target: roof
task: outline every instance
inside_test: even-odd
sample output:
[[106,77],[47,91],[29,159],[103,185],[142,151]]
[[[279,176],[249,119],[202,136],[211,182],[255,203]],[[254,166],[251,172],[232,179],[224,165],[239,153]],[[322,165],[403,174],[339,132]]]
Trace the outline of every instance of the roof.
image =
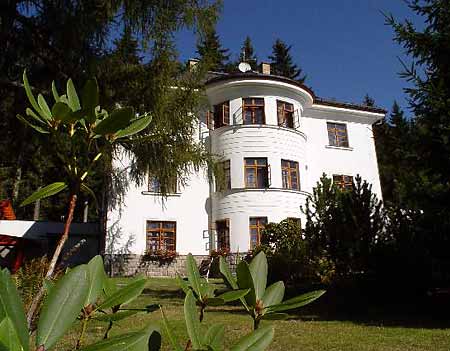
[[273,80],[287,83],[298,87],[309,93],[312,97],[315,105],[320,105],[336,107],[382,114],[386,114],[387,110],[380,107],[363,105],[364,104],[358,104],[346,102],[341,102],[329,99],[317,97],[312,89],[305,85],[299,82],[289,78],[281,76],[269,74],[264,74],[252,71],[244,73],[240,72],[228,74],[229,73],[215,72],[210,72],[208,76],[208,80],[206,81],[206,85],[238,79],[243,80],[248,79]]

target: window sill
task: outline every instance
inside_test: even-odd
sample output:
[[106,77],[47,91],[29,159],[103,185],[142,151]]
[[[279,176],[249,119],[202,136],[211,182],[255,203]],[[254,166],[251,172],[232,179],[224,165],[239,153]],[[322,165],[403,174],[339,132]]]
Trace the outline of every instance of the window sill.
[[353,151],[353,148],[351,147],[343,147],[339,146],[325,145],[325,148],[331,149],[344,150],[349,151]]
[[[141,194],[144,195],[158,196],[162,196],[162,194],[158,192],[142,191]],[[167,197],[180,197],[181,195],[181,193],[172,193],[170,194],[166,194]]]

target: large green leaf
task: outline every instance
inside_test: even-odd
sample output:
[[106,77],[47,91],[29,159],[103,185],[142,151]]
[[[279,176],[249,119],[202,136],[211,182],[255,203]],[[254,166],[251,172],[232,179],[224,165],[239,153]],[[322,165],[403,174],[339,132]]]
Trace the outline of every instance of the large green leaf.
[[169,341],[174,351],[183,351],[183,350],[180,346],[178,341],[174,335],[172,330],[168,323],[168,321],[162,308],[160,307],[161,312],[163,319],[163,326],[166,333],[169,339]]
[[250,306],[255,307],[256,305],[256,297],[254,285],[252,276],[250,271],[249,266],[246,261],[241,261],[238,265],[236,270],[237,272],[237,282],[240,289],[250,289],[250,291],[245,295],[244,299]]
[[106,296],[108,297],[115,293],[117,290],[118,289],[114,279],[112,278],[107,277],[105,272],[105,276],[103,282],[103,288],[105,295]]
[[327,291],[324,290],[316,290],[296,297],[285,301],[279,304],[268,307],[268,311],[274,312],[278,312],[285,311],[301,307],[308,304],[312,302],[321,296]]
[[40,199],[42,199],[56,194],[64,190],[67,186],[67,184],[63,182],[56,182],[38,190],[22,202],[20,206],[24,206],[34,202]]
[[192,343],[193,348],[199,350],[203,349],[203,342],[202,333],[200,329],[200,323],[196,304],[196,300],[194,296],[192,291],[189,291],[185,297],[184,308],[184,312],[186,323],[187,331],[189,336]]
[[88,265],[89,281],[89,285],[88,294],[84,305],[86,306],[90,304],[95,304],[102,290],[103,286],[103,279],[105,278],[105,274],[104,269],[103,260],[101,256],[97,255],[89,261]]
[[134,116],[133,108],[129,107],[121,108],[114,111],[107,117],[103,119],[100,123],[98,123],[94,129],[95,133],[100,135],[113,134],[126,127]]
[[264,307],[266,307],[277,304],[281,303],[283,299],[285,291],[285,286],[283,282],[282,281],[278,281],[267,288],[262,298],[263,303]]
[[72,119],[71,117],[72,111],[70,107],[66,104],[62,102],[57,102],[53,105],[52,110],[52,114],[54,119],[57,120],[64,122],[68,122]]
[[31,117],[35,120],[41,124],[46,125],[48,125],[48,122],[43,120],[43,119],[36,114],[32,109],[28,108],[26,108],[26,115]]
[[140,295],[145,287],[147,280],[145,279],[139,279],[135,281],[118,290],[106,298],[103,302],[98,305],[97,309],[102,310],[127,303],[133,300]]
[[44,301],[38,324],[36,339],[36,347],[44,345],[45,350],[52,348],[63,335],[70,329],[84,305],[88,291],[89,286],[87,265],[81,265],[72,269],[59,280]]
[[198,269],[197,264],[193,257],[193,256],[190,252],[187,256],[186,261],[187,276],[191,287],[192,287],[197,296],[201,299],[204,295],[204,290],[203,283],[205,283],[201,281],[201,277]]
[[82,102],[83,108],[86,112],[87,120],[91,123],[95,122],[96,118],[95,109],[99,104],[99,91],[97,81],[96,79],[89,79],[85,84],[82,91]]
[[48,134],[50,133],[48,130],[34,124],[33,124],[26,119],[22,116],[19,114],[16,115],[16,116],[21,122],[30,127],[34,129],[40,133],[44,134]]
[[267,259],[265,254],[262,250],[253,258],[249,266],[250,271],[253,278],[253,283],[254,283],[256,299],[258,300],[262,299],[266,288],[267,282],[268,268]]
[[0,321],[7,317],[13,325],[22,346],[25,351],[29,350],[28,332],[24,308],[20,296],[8,270],[6,269],[0,271]]
[[59,102],[60,101],[60,97],[56,87],[56,85],[54,81],[52,81],[52,92],[55,102]]
[[5,350],[10,351],[22,351],[24,350],[22,346],[17,333],[14,326],[11,321],[7,316],[0,323],[0,351],[4,348]]
[[269,346],[273,339],[274,335],[274,331],[273,327],[269,326],[264,326],[266,327],[261,327],[249,334],[241,338],[231,349],[231,351],[260,351],[264,350]]
[[246,295],[250,292],[250,289],[242,289],[238,290],[234,290],[226,292],[216,297],[222,299],[226,302],[229,302],[237,300],[244,297]]
[[26,70],[24,70],[23,75],[23,80],[26,93],[27,96],[29,101],[34,109],[41,115],[42,115],[42,112],[31,90],[28,79],[26,74]]
[[133,121],[130,125],[123,129],[118,131],[115,135],[116,138],[121,138],[134,135],[143,130],[151,123],[152,118],[150,114],[147,114],[142,117],[138,119]]
[[81,108],[78,96],[74,85],[72,80],[70,78],[67,82],[67,92],[68,104],[70,108],[71,108],[73,112],[80,110]]
[[236,290],[238,287],[236,279],[233,276],[225,259],[226,258],[220,257],[219,260],[219,268],[221,273],[231,287],[232,288]]
[[49,107],[45,99],[42,94],[38,94],[38,103],[41,109],[43,116],[48,120],[52,119],[52,115]]
[[191,290],[190,287],[189,283],[186,281],[177,273],[176,278],[178,284],[185,294],[186,294]]
[[217,325],[212,325],[208,330],[205,337],[205,342],[206,346],[209,346],[213,351],[217,351],[222,350],[223,341],[224,335],[224,326],[220,324],[215,324]]
[[115,336],[101,341],[91,345],[84,347],[79,350],[84,351],[145,351],[149,350],[148,346],[148,342],[150,337],[153,333],[159,333],[158,327],[151,325],[138,332]]

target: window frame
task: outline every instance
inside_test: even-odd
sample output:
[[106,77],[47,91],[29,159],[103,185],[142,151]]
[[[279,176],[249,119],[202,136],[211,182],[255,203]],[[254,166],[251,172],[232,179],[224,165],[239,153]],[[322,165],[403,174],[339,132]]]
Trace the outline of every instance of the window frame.
[[[268,223],[268,217],[266,216],[260,216],[256,217],[249,217],[249,226],[250,246],[250,250],[254,250],[253,249],[261,244],[261,235],[262,231],[263,231]],[[256,229],[256,244],[253,240],[252,229]],[[251,224],[252,220],[256,220],[256,224]],[[265,223],[261,224],[261,221],[265,221]]]
[[[340,174],[333,174],[332,176],[333,184],[337,186],[340,189],[345,191],[352,190],[353,188],[353,181],[354,177],[350,175]],[[340,180],[337,178],[341,178]],[[347,180],[345,179],[348,178]]]
[[347,123],[331,122],[327,122],[328,144],[329,146],[336,147],[348,148],[350,147],[348,134]]
[[225,126],[229,126],[230,124],[230,101],[228,100],[223,102],[222,102],[213,106],[213,118],[214,126],[213,124],[214,129],[216,129]]
[[[281,168],[282,188],[284,189],[295,190],[300,191],[300,176],[299,167],[299,163],[300,162],[291,160],[281,159]],[[296,172],[297,180],[297,187],[293,187],[292,184],[292,173]],[[283,172],[286,171],[288,179],[286,185],[284,179]],[[283,163],[286,162],[289,164],[288,167],[284,166]],[[294,167],[291,166],[294,165]]]
[[[146,253],[152,253],[160,251],[176,252],[177,225],[176,221],[156,220],[146,220]],[[156,250],[148,248],[152,245],[149,244],[153,241],[157,241],[158,247]],[[149,228],[149,223],[159,223],[158,228]],[[162,245],[167,238],[173,240],[173,244],[168,245],[167,243]],[[173,228],[165,228],[164,225],[167,224],[173,224]],[[150,237],[149,234],[152,233],[158,233],[158,237]],[[173,233],[173,237],[165,235],[165,233]],[[173,248],[167,248],[169,246],[173,246]],[[162,248],[163,245],[165,248]]]
[[[215,221],[215,228],[217,241],[217,245],[216,249],[221,250],[230,251],[230,222],[228,218],[224,219],[218,220]],[[221,228],[219,228],[221,224],[224,224],[223,229],[224,229],[224,233],[220,232]],[[223,243],[222,241],[223,238]]]
[[[247,98],[242,98],[242,123],[245,125],[259,125],[266,124],[265,107],[265,99],[260,97],[245,97]],[[256,123],[256,111],[261,109],[262,113],[262,122],[260,123]],[[247,109],[251,111],[251,123],[246,123],[246,115]],[[251,101],[248,104],[247,101]]]
[[[268,163],[268,157],[248,157],[244,159],[244,176],[245,188],[252,189],[266,189],[270,187],[270,167]],[[247,179],[247,170],[254,169],[255,180],[256,186],[249,186]],[[258,174],[261,170],[265,170],[265,183],[263,186],[259,186],[258,181]],[[259,165],[257,160],[264,160],[266,165]],[[248,160],[254,160],[253,164],[249,165],[247,163]]]
[[[161,186],[159,181],[157,177],[150,173],[148,175],[147,190],[149,193],[160,194],[161,192]],[[178,185],[177,178],[176,176],[171,178],[171,185],[170,183],[168,189],[167,193],[170,194],[177,194],[178,192]]]
[[[278,126],[280,126],[286,128],[294,129],[294,112],[295,114],[294,104],[284,101],[280,100],[276,100],[277,104],[277,114]],[[290,107],[293,109],[288,109],[285,107]],[[288,115],[289,119],[287,117]]]

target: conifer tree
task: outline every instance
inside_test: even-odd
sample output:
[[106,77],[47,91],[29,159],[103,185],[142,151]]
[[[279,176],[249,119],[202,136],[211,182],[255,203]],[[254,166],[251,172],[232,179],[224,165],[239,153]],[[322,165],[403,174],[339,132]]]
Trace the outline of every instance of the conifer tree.
[[272,50],[272,55],[268,57],[271,61],[271,69],[274,74],[287,77],[291,79],[296,80],[301,83],[305,83],[306,75],[302,75],[302,69],[295,64],[293,62],[290,52],[292,46],[289,46],[280,39],[277,39],[273,45]]
[[240,58],[240,62],[245,62],[251,65],[252,70],[256,70],[257,68],[258,63],[257,61],[257,57],[254,51],[254,48],[252,44],[251,39],[249,36],[247,36],[241,48]]
[[210,30],[197,46],[197,52],[200,56],[200,60],[212,71],[216,71],[221,72],[225,71],[230,57],[229,50],[222,47],[219,36],[215,30]]
[[409,175],[410,182],[404,186],[408,187],[409,206],[416,209],[422,213],[422,218],[427,222],[423,226],[427,231],[426,235],[430,243],[430,251],[448,258],[448,252],[444,253],[442,248],[450,241],[450,183],[449,179],[450,159],[450,144],[449,140],[450,120],[450,70],[448,60],[450,56],[450,2],[438,0],[412,0],[407,2],[411,10],[423,19],[424,27],[415,26],[410,19],[400,23],[391,15],[387,17],[387,22],[393,29],[395,33],[395,41],[402,45],[413,62],[410,66],[405,64],[402,75],[412,86],[404,90],[409,95],[410,107],[415,116],[412,122],[411,134],[412,140],[408,147],[415,155],[411,159],[414,172]]
[[366,93],[366,95],[364,97],[363,101],[363,105],[370,107],[374,107],[375,105],[375,100]]

